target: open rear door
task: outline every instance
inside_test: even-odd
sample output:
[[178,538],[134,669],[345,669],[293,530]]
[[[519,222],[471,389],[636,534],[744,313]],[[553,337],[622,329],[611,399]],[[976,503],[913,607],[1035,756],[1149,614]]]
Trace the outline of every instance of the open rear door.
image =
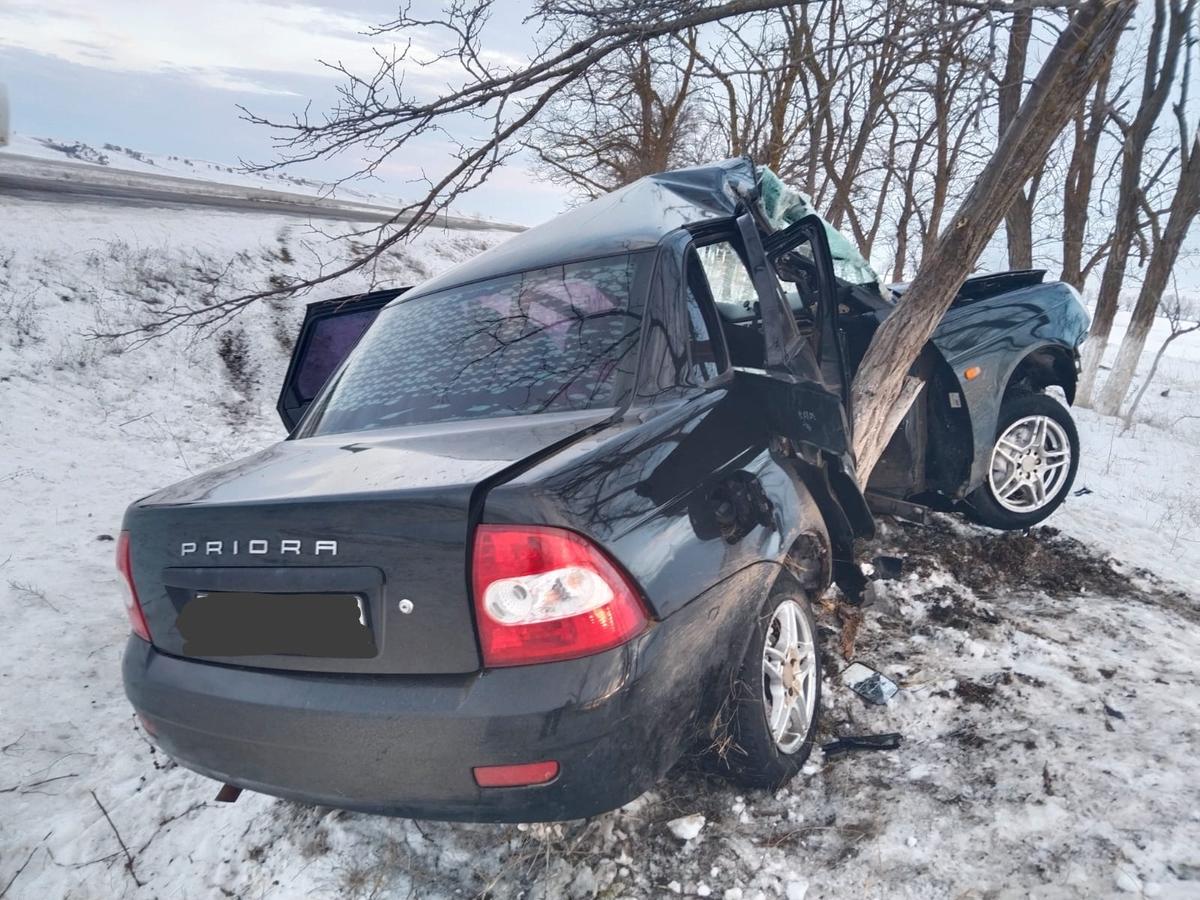
[[346,357],[385,305],[409,289],[404,287],[359,295],[316,302],[307,306],[305,318],[295,345],[277,404],[277,411],[290,434],[321,388]]

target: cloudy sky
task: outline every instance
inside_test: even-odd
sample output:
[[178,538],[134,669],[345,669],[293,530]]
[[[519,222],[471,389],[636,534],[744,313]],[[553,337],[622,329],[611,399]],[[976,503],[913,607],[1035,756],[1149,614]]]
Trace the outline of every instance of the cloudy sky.
[[[153,153],[169,153],[225,163],[270,160],[273,151],[264,130],[238,120],[238,104],[267,117],[285,118],[312,100],[314,112],[330,106],[340,79],[317,61],[344,62],[352,69],[370,70],[372,47],[388,48],[363,32],[396,15],[396,0],[340,0],[326,4],[277,0],[0,0],[0,81],[8,86],[14,132],[119,145]],[[542,183],[518,163],[464,200],[459,209],[530,225],[560,211],[566,198],[558,188]],[[380,171],[383,192],[404,196],[415,190],[406,184],[425,167],[444,166],[447,147],[430,140]],[[326,163],[299,173],[331,179],[353,172],[353,159]],[[429,67],[409,72],[410,86],[426,81],[433,90],[453,74]],[[511,30],[515,53],[525,41],[523,30]],[[514,22],[522,14],[513,3]]]

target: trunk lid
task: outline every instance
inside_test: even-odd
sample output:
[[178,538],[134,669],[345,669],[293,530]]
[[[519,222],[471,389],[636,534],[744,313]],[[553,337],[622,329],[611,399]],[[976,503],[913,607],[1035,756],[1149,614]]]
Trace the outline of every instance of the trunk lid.
[[612,415],[611,409],[568,413],[332,435],[286,442],[150,495],[129,507],[124,526],[130,533],[133,575],[155,646],[168,653],[245,666],[330,672],[451,674],[477,671],[480,665],[468,579],[472,518],[479,490],[533,457],[542,457]]

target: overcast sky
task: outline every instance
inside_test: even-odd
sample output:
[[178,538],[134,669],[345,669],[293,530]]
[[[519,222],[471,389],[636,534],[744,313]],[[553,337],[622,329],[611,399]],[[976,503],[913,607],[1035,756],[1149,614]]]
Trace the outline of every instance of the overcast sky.
[[[7,84],[15,133],[81,140],[91,144],[112,143],[151,153],[180,155],[223,163],[269,160],[273,154],[265,131],[239,120],[237,104],[269,117],[285,118],[312,100],[314,111],[330,106],[340,79],[316,60],[342,61],[352,68],[371,69],[371,48],[380,42],[362,33],[396,15],[396,0],[340,0],[326,4],[276,0],[0,0],[0,81]],[[561,190],[540,181],[518,163],[463,200],[460,210],[533,225],[561,211],[566,198]],[[404,196],[414,191],[405,184],[426,165],[443,167],[447,147],[430,140],[382,169],[382,192]],[[332,180],[353,171],[353,160],[321,164],[298,173]],[[451,73],[430,68],[411,72],[412,83],[444,84]],[[526,36],[519,27],[513,29],[514,44],[523,44]],[[514,22],[524,9],[512,3]]]

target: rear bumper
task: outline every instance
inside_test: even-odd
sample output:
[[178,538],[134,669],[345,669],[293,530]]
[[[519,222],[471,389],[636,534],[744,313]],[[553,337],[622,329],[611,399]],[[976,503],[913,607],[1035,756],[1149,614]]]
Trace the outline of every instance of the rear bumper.
[[[371,676],[249,669],[187,660],[162,653],[134,636],[128,641],[123,668],[127,695],[168,755],[201,774],[251,790],[322,805],[423,818],[480,821],[550,821],[585,817],[623,805],[651,786],[683,753],[709,688],[717,684],[726,658],[694,643],[707,605],[697,601],[624,647],[584,659],[456,676]],[[556,759],[560,774],[549,784],[520,788],[479,788],[471,772],[474,766],[535,762]]]

